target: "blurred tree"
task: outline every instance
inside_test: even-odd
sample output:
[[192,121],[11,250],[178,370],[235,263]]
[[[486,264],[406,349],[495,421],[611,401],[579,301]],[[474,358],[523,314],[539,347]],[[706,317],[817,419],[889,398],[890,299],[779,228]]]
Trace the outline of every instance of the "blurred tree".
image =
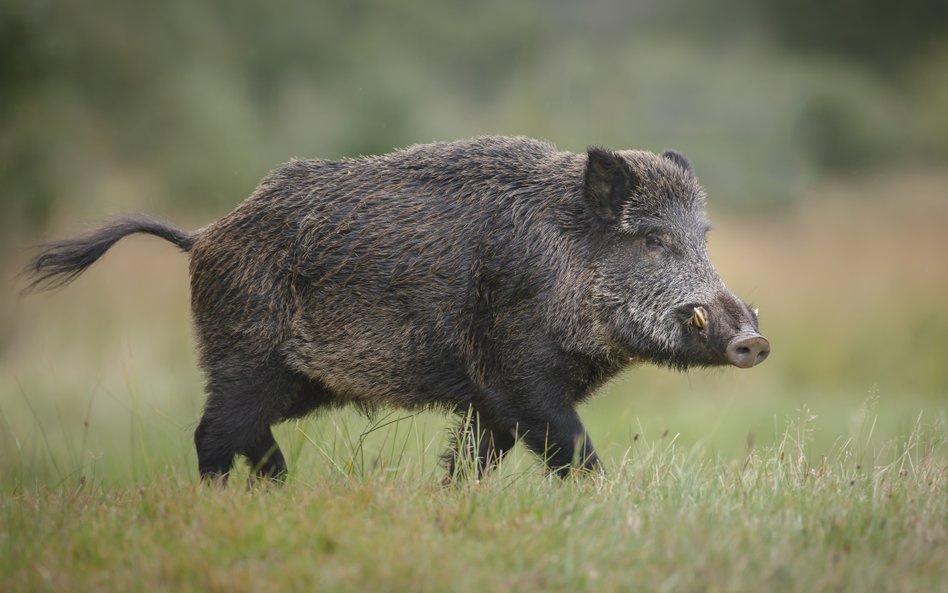
[[796,52],[824,52],[859,61],[890,72],[902,68],[912,59],[932,51],[948,39],[948,3],[940,0],[904,0],[897,2],[885,0],[764,0],[761,4],[766,20],[779,39]]
[[33,133],[37,117],[35,102],[39,100],[40,90],[51,75],[39,25],[28,10],[7,10],[8,5],[2,4],[4,18],[0,18],[0,107],[0,185],[3,198],[1,231],[24,225],[34,227],[47,219],[54,200],[53,184],[43,174],[43,140],[41,135]]
[[[920,67],[915,61],[946,34],[945,7],[913,0],[897,8],[876,0],[866,4],[732,0],[552,1],[368,0],[335,3],[328,0],[168,0],[158,3],[135,0],[0,0],[0,234],[34,233],[53,216],[97,218],[106,209],[206,210],[195,216],[218,215],[248,194],[265,171],[293,156],[330,158],[383,152],[412,143],[489,133],[527,134],[546,138],[567,149],[580,150],[591,143],[659,150],[673,145],[689,153],[721,206],[779,205],[795,198],[812,175],[874,165],[897,154],[923,151],[942,159],[948,148],[942,97],[948,93],[944,77],[931,75],[948,68],[948,52],[942,50]],[[913,93],[896,93],[888,80],[861,64],[898,64]]]

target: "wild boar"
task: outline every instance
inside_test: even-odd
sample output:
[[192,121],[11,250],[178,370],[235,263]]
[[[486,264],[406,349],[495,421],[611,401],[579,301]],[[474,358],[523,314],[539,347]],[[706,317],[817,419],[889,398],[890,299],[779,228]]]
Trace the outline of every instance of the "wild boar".
[[[521,137],[485,137],[455,142],[418,145],[386,155],[342,160],[295,160],[271,172],[248,199],[225,217],[196,232],[185,232],[157,219],[141,215],[123,217],[86,236],[46,244],[28,266],[33,289],[66,285],[128,233],[149,233],[168,240],[190,255],[191,304],[208,399],[194,438],[202,478],[226,477],[237,454],[247,457],[256,475],[278,479],[288,470],[270,426],[331,405],[442,407],[461,415],[461,433],[475,431],[477,472],[489,470],[520,439],[558,474],[600,467],[598,458],[575,408],[604,382],[635,362],[649,362],[678,369],[717,365],[754,366],[769,355],[769,342],[759,334],[756,311],[725,288],[706,251],[705,196],[687,159],[678,152],[613,151],[594,147],[581,154],[560,151],[550,144]],[[455,474],[458,446],[448,452],[449,475]]]

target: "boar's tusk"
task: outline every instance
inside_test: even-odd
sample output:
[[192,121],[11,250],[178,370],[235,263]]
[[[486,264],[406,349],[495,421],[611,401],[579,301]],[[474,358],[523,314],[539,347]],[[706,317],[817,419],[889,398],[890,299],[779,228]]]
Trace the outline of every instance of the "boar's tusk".
[[696,307],[694,311],[695,325],[699,328],[705,327],[706,323],[706,310],[702,307]]
[[688,322],[695,327],[700,329],[705,327],[706,323],[706,313],[704,307],[695,307],[693,310],[693,314]]
[[755,317],[759,317],[759,309],[754,307],[753,312],[755,316]]

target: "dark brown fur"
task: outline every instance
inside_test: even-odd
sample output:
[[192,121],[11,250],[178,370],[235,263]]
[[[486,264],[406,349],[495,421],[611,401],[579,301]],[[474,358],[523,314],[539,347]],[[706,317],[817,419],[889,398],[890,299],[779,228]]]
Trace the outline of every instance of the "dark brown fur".
[[[562,153],[549,144],[523,138],[482,138],[454,143],[421,145],[383,156],[340,161],[296,160],[270,173],[251,196],[227,216],[192,235],[151,219],[127,218],[90,236],[50,245],[30,266],[38,285],[68,282],[123,235],[138,231],[162,235],[190,253],[192,310],[209,397],[195,436],[201,476],[226,476],[237,453],[246,456],[259,474],[276,478],[287,470],[270,425],[333,404],[448,407],[464,416],[473,408],[477,428],[461,423],[477,437],[479,468],[488,469],[520,438],[562,475],[570,466],[597,468],[598,460],[574,407],[634,359],[675,366],[725,364],[724,345],[739,332],[756,332],[756,315],[723,287],[706,256],[703,194],[687,161],[677,153],[614,152],[591,148],[587,154]],[[699,332],[684,323],[696,303],[709,308],[712,324]]]

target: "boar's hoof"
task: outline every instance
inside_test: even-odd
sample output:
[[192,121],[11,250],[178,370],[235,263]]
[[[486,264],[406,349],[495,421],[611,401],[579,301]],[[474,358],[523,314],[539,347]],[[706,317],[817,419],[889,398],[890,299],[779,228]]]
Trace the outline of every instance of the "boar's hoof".
[[762,362],[769,355],[770,351],[769,341],[761,335],[754,333],[739,335],[730,341],[726,350],[726,355],[729,362],[734,365],[741,368],[750,368]]

